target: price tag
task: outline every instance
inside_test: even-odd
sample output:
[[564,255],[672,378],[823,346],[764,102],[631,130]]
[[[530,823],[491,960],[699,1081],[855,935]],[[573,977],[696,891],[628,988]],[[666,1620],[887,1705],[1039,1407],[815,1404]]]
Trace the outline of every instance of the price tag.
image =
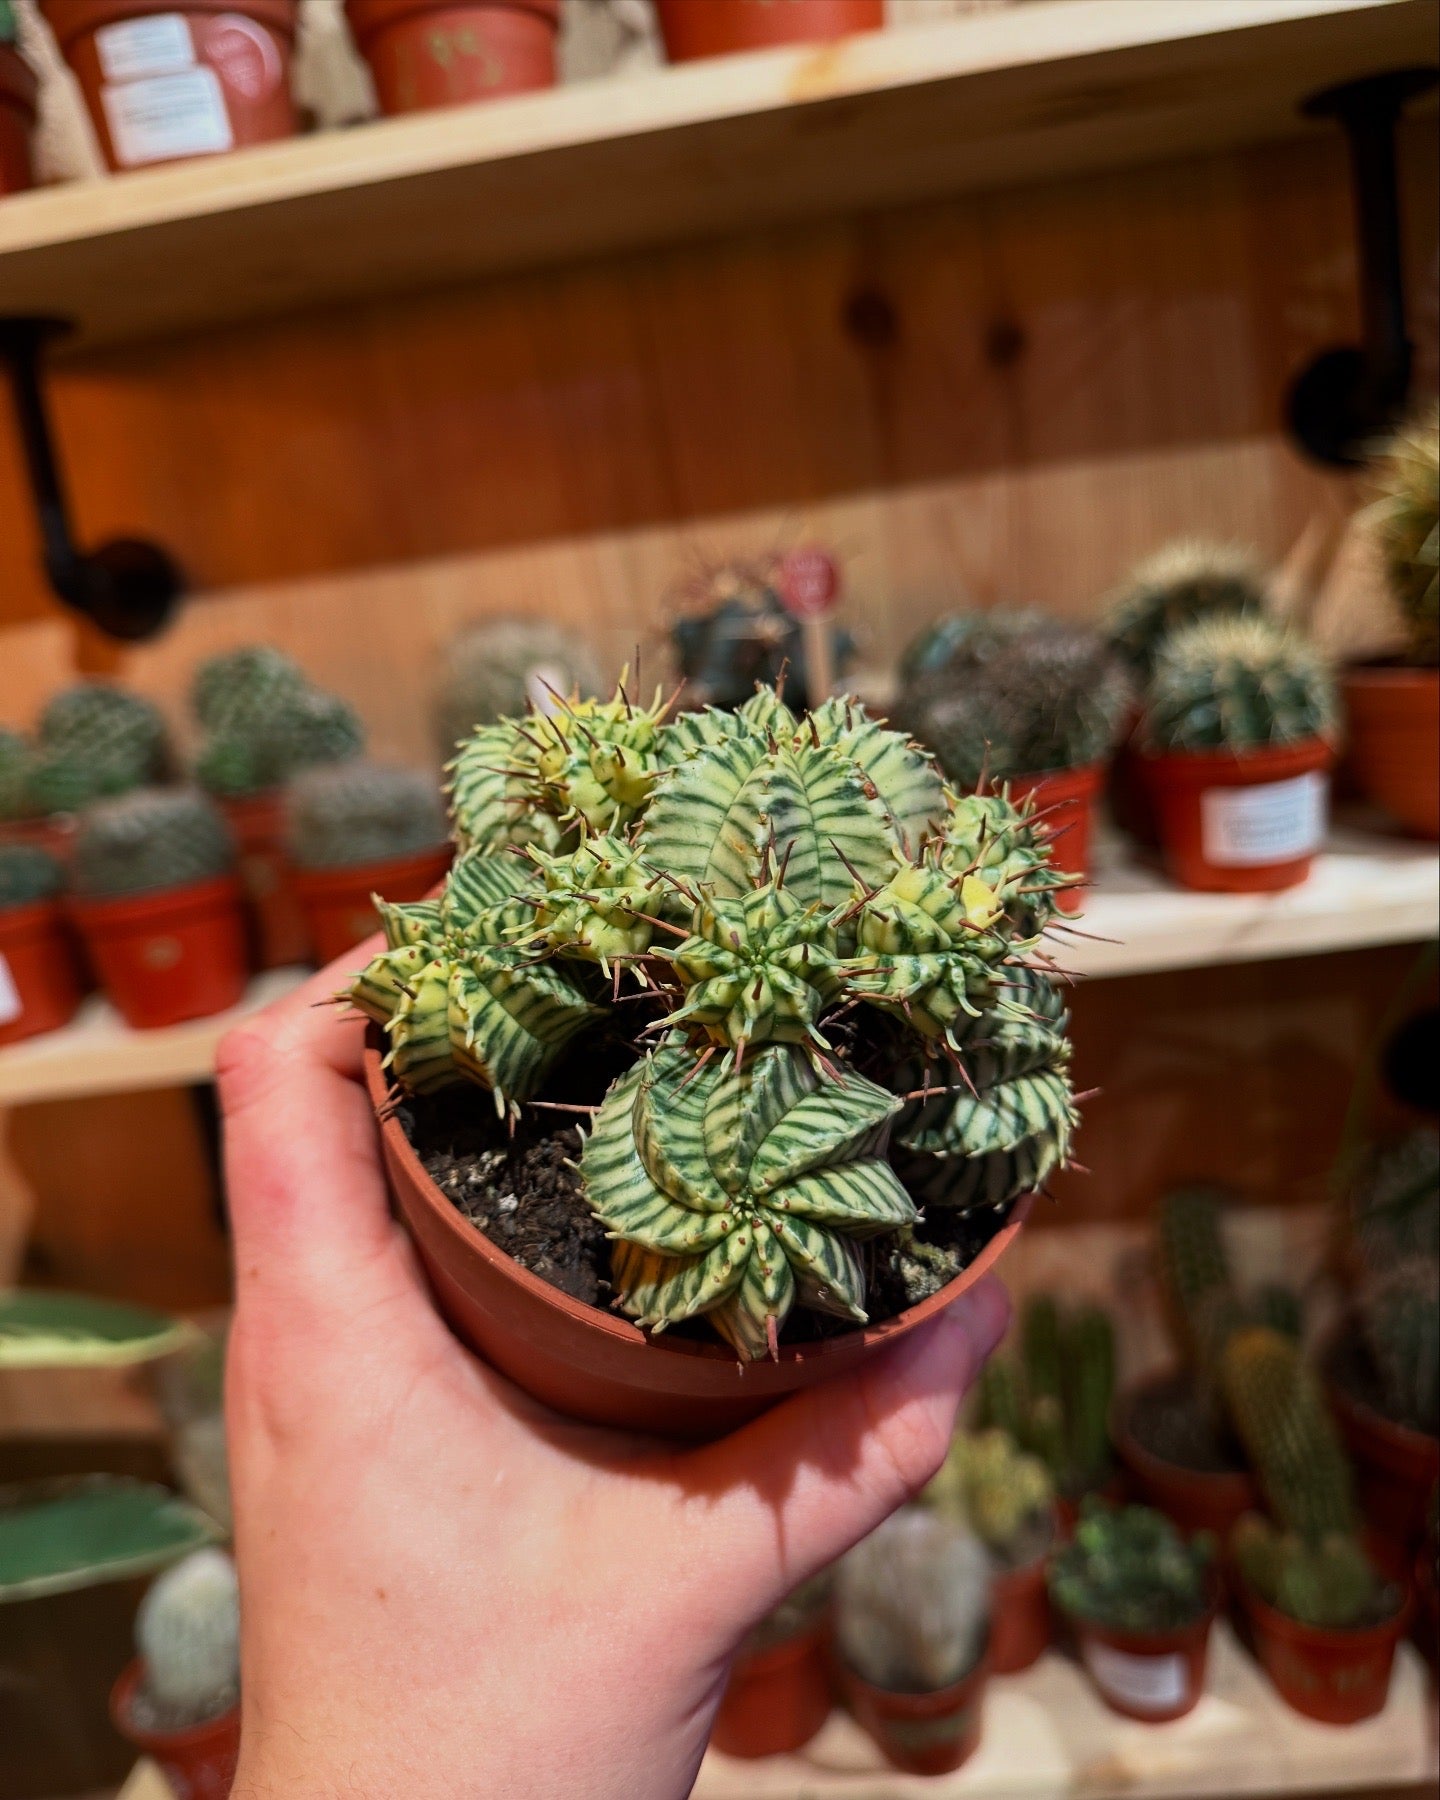
[[1087,1641],[1083,1647],[1083,1659],[1100,1689],[1138,1712],[1170,1712],[1182,1703],[1186,1693],[1187,1666],[1184,1658],[1176,1652],[1143,1657],[1095,1641]]
[[832,610],[838,598],[840,585],[838,570],[832,558],[821,549],[810,547],[790,551],[783,558],[780,565],[778,586],[781,600],[791,614],[800,619],[818,618]]
[[1328,777],[1317,771],[1285,780],[1242,788],[1206,790],[1201,797],[1203,846],[1206,859],[1217,866],[1240,868],[1296,859],[1317,852],[1324,839]]

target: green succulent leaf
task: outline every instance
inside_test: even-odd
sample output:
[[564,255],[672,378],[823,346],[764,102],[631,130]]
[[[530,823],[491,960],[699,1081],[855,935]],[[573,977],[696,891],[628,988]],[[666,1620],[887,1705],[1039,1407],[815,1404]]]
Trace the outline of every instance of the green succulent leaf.
[[195,1336],[192,1326],[152,1309],[80,1294],[31,1289],[0,1291],[0,1369],[37,1367],[126,1365],[159,1357],[185,1345]]
[[222,1536],[213,1520],[163,1487],[101,1475],[74,1481],[42,1481],[0,1489],[0,1604],[41,1597],[151,1573]]

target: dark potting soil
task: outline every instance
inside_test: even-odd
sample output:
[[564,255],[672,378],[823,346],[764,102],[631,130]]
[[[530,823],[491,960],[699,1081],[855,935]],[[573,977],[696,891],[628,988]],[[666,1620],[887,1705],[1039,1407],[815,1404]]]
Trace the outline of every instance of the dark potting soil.
[[1202,1405],[1188,1376],[1180,1376],[1169,1382],[1144,1389],[1130,1403],[1128,1426],[1137,1443],[1156,1457],[1176,1467],[1204,1474],[1242,1473],[1247,1466],[1241,1448],[1223,1422]]

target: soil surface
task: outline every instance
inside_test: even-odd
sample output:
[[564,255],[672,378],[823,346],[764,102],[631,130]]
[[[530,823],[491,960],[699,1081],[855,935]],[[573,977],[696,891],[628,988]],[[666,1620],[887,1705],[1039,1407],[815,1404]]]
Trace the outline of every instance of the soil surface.
[[1140,1446],[1158,1458],[1177,1467],[1203,1474],[1241,1473],[1247,1466],[1240,1446],[1220,1417],[1211,1413],[1201,1403],[1190,1376],[1183,1375],[1139,1392],[1129,1406],[1128,1421],[1130,1431]]

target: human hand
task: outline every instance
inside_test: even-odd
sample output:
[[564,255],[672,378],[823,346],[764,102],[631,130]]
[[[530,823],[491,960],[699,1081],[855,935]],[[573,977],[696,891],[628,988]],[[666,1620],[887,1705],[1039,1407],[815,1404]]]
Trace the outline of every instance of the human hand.
[[959,1399],[1008,1321],[1004,1291],[987,1279],[863,1371],[804,1392],[712,1446],[680,1448],[559,1420],[467,1353],[436,1313],[408,1240],[389,1214],[373,1115],[361,1078],[362,1025],[317,1005],[339,985],[335,968],[227,1036],[218,1059],[238,1295],[227,1370],[227,1413],[242,1603],[243,1733],[234,1800],[469,1800],[676,1800],[690,1791],[736,1644],[790,1590],[846,1550],[929,1478],[944,1456]]

